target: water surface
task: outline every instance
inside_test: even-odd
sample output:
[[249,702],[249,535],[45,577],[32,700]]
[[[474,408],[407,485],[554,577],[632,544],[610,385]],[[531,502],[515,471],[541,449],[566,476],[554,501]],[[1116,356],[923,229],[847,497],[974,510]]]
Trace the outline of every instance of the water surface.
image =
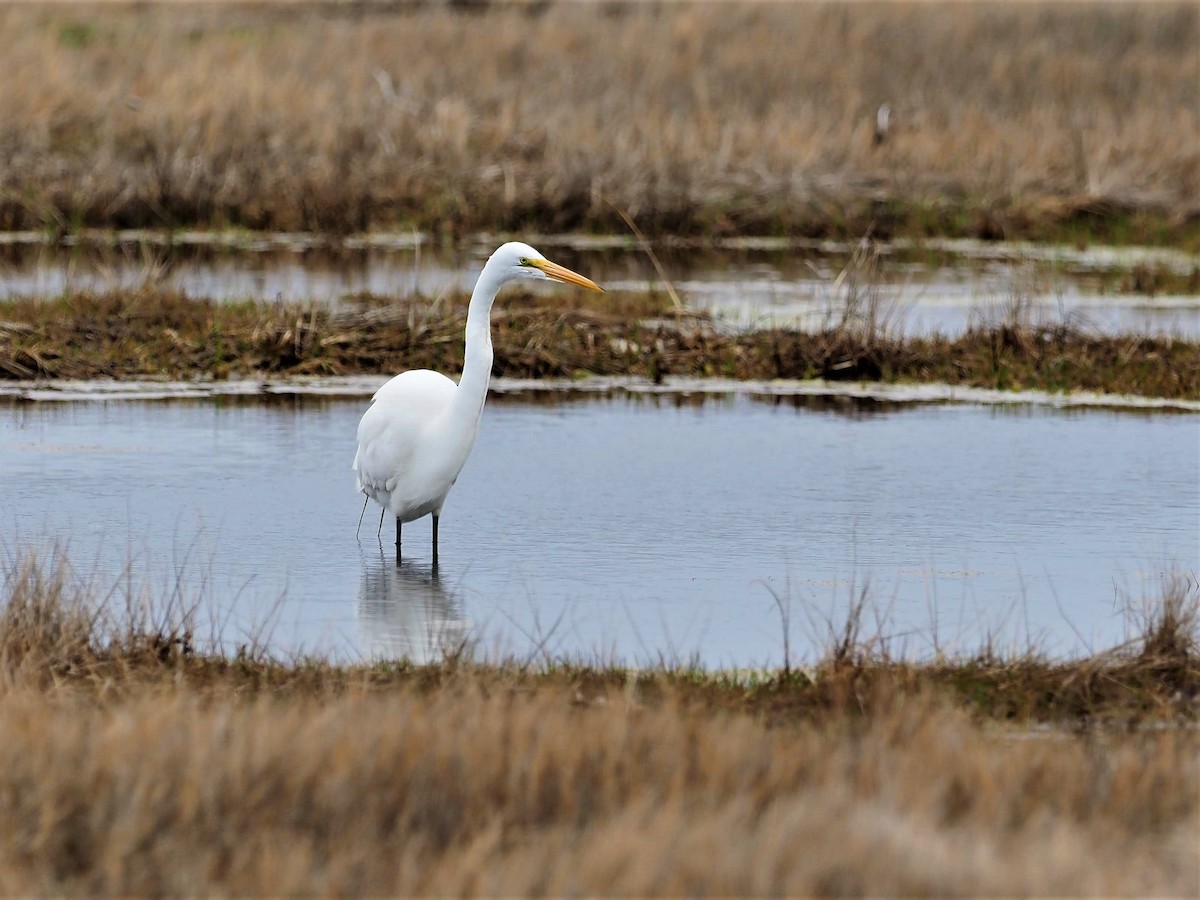
[[[469,290],[499,238],[482,236],[453,247],[432,247],[418,235],[380,235],[333,242],[307,235],[228,236],[180,234],[167,244],[151,232],[127,235],[108,234],[63,245],[29,241],[0,242],[0,298],[57,296],[65,291],[104,290],[152,284],[197,298],[325,303],[334,307],[360,297],[393,298],[417,293],[432,298]],[[892,327],[907,334],[959,333],[974,322],[1002,317],[1018,297],[1034,319],[1070,322],[1099,331],[1161,333],[1200,337],[1200,296],[1151,296],[1116,292],[1114,286],[1132,264],[1159,267],[1185,275],[1200,268],[1200,257],[1152,248],[1095,248],[1088,250],[1020,244],[931,241],[924,245],[879,244],[879,266],[868,278]],[[675,290],[689,308],[711,312],[728,329],[780,326],[812,330],[823,327],[838,316],[845,291],[835,287],[854,246],[827,242],[740,242],[659,247],[661,273],[647,254],[623,239],[589,239],[547,236],[533,239],[535,245],[565,264],[599,280],[610,290],[635,292]]]
[[613,658],[629,662],[698,660],[710,666],[779,664],[784,658],[784,619],[791,653],[808,656],[864,588],[872,602],[867,631],[881,630],[894,651],[926,656],[937,648],[974,650],[989,634],[1022,648],[1033,642],[1057,654],[1110,645],[1124,636],[1123,597],[1157,592],[1164,572],[1200,570],[1200,415],[949,404],[896,404],[847,398],[722,395],[576,396],[516,394],[489,403],[476,449],[444,511],[439,577],[429,573],[428,519],[406,526],[404,565],[394,566],[390,522],[376,539],[377,509],[368,509],[360,541],[354,533],[362,505],[349,467],[364,399],[276,396],[164,402],[33,403],[10,400],[0,407],[0,518],[6,553],[61,542],[76,567],[103,585],[129,582],[199,598],[228,641],[269,627],[276,650],[428,659],[441,643],[469,638],[483,655]]

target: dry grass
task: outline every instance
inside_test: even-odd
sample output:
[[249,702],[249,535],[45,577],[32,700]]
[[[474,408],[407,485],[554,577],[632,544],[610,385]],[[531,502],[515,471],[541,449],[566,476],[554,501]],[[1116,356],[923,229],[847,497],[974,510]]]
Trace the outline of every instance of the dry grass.
[[[752,684],[696,673],[482,667],[454,661],[425,669],[403,666],[354,669],[206,655],[169,636],[98,630],[95,607],[65,573],[27,558],[9,562],[0,632],[0,891],[19,894],[721,894],[926,894],[1194,895],[1200,887],[1200,737],[1194,729],[1199,672],[1194,585],[1178,584],[1175,599],[1148,611],[1153,630],[1117,654],[1058,667],[1057,690],[1087,678],[1132,686],[1140,669],[1147,690],[1169,700],[1140,729],[1018,730],[964,687],[979,670],[1013,681],[1033,660],[906,667],[843,652],[806,674],[780,673]],[[1125,715],[1130,707],[1117,691],[1096,709]],[[1178,667],[1173,679],[1146,677],[1167,661]],[[1044,682],[1022,688],[1031,695],[1056,689]],[[822,703],[786,702],[808,694]]]
[[105,705],[17,693],[0,699],[0,792],[7,799],[0,812],[0,887],[14,894],[132,894],[609,895],[918,894],[1193,895],[1197,889],[1197,740],[1192,734],[1168,733],[1108,740],[1046,736],[1023,740],[987,733],[945,705],[918,697],[859,726],[840,721],[771,729],[747,716],[702,716],[671,700],[647,709],[616,695],[575,704],[562,692],[466,683],[446,692],[311,700],[208,701],[184,692]]
[[[193,224],[338,231],[414,225],[439,232],[484,228],[624,230],[616,206],[653,232],[860,234],[873,222],[877,235],[939,233],[1195,243],[1200,216],[1200,19],[1194,4],[550,4],[535,4],[21,5],[0,8],[0,38],[7,73],[38,72],[38,78],[0,78],[0,228]],[[887,102],[895,125],[883,145],[872,142],[876,108]]]
[[[514,292],[494,314],[495,373],[515,377],[580,377],[590,374],[643,376],[658,381],[668,375],[764,379],[777,378],[823,378],[832,380],[938,382],[1004,389],[1085,390],[1185,399],[1200,399],[1200,343],[1164,336],[1094,334],[1067,321],[1035,323],[1018,297],[1001,319],[979,323],[960,337],[905,337],[895,329],[868,275],[850,275],[838,285],[826,326],[811,334],[779,329],[730,334],[701,317],[674,311],[666,295],[542,296]],[[434,304],[418,296],[391,303],[364,297],[361,311],[332,314],[323,307],[214,303],[146,289],[97,295],[72,295],[55,300],[0,303],[0,378],[229,377],[241,375],[378,374],[425,367],[454,373],[462,366],[466,297],[451,297]]]

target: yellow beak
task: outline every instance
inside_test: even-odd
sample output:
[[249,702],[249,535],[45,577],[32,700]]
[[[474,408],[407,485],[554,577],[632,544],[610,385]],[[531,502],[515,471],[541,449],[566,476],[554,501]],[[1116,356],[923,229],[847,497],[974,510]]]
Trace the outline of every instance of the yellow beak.
[[544,259],[531,259],[528,264],[542,270],[548,277],[561,282],[572,284],[591,290],[603,292],[604,289],[589,279],[565,267]]

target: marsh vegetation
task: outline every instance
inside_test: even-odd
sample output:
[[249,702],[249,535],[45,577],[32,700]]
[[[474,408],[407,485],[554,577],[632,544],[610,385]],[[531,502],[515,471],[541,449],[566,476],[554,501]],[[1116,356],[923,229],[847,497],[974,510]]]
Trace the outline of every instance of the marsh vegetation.
[[[1196,245],[1200,189],[1197,16],[1194,4],[698,4],[266,4],[251,5],[13,5],[0,10],[0,41],[9,71],[39,71],[38,79],[7,78],[0,85],[0,227],[70,231],[83,226],[225,227],[342,232],[414,226],[441,234],[494,228],[518,231],[623,230],[619,209],[656,234],[800,234],[818,236],[973,235]],[[886,141],[874,142],[877,109],[886,102],[893,112]]]
[[[828,281],[829,305],[816,327],[729,327],[665,289],[509,294],[494,313],[495,374],[533,379],[625,375],[657,383],[674,376],[964,385],[1200,400],[1200,342],[1165,328],[1151,334],[1092,329],[1081,316],[1037,316],[1020,284],[954,335],[905,332],[881,289],[870,242],[902,237],[912,262],[930,236],[1151,245],[1181,253],[1106,268],[1101,293],[1196,294],[1200,240],[1200,14],[1193,3],[767,4],[270,2],[250,4],[20,4],[0,6],[0,45],[8,77],[0,79],[0,230],[33,229],[28,245],[77,247],[86,229],[132,228],[147,275],[138,286],[71,286],[0,303],[0,380],[34,386],[56,379],[225,380],[461,369],[466,299],[462,292],[370,291],[333,303],[201,298],[163,284],[180,229],[222,230],[231,247],[261,228],[291,246],[403,232],[417,248],[482,232],[623,234],[640,227],[656,244],[766,235],[849,240],[859,247]],[[141,416],[33,415],[15,399],[8,489],[0,547],[0,890],[10,894],[1200,895],[1200,591],[1188,556],[1147,602],[1128,600],[1126,642],[1050,654],[1026,621],[1027,646],[990,640],[951,650],[935,633],[917,659],[896,651],[895,630],[870,631],[875,596],[862,586],[807,656],[792,645],[792,596],[765,578],[780,624],[781,666],[721,669],[658,653],[656,666],[560,653],[535,627],[528,654],[478,653],[452,591],[421,569],[361,552],[325,576],[359,597],[327,591],[308,561],[296,568],[346,617],[445,618],[462,627],[428,665],[401,651],[353,658],[281,652],[268,628],[228,639],[184,582],[134,590],[135,563],[108,583],[90,539],[144,522],[160,536],[197,510],[196,487],[258,533],[242,542],[276,549],[301,533],[289,524],[266,539],[262,520],[303,483],[336,499],[306,501],[305,555],[346,549],[327,528],[353,500],[338,436],[304,430],[302,402],[266,400],[269,416]],[[1030,441],[1036,416],[1020,414],[1024,453],[992,487],[1010,518],[980,534],[961,505],[906,499],[898,453],[934,459],[936,491],[983,508],[984,455],[946,463],[961,434],[984,430],[986,411],[920,445],[908,424],[860,430],[853,492],[801,496],[773,525],[754,509],[739,524],[753,539],[755,577],[769,569],[759,535],[774,527],[780,556],[817,533],[854,557],[858,514],[885,522],[901,503],[940,523],[880,562],[938,586],[935,553],[961,554],[955,589],[995,599],[964,563],[986,557],[970,541],[1016,556],[987,575],[1042,562],[1031,541],[1096,572],[1188,543],[1196,474],[1170,455],[1195,433],[1186,414],[1158,417],[1176,428],[1114,433],[1106,421]],[[693,522],[748,495],[726,472],[670,492],[702,495]],[[1051,463],[1072,467],[1089,521],[1052,515],[1064,497],[1043,488]],[[809,411],[842,416],[819,440],[841,474],[853,410],[840,397]],[[40,537],[64,507],[86,520],[78,571],[69,563],[70,530]],[[793,415],[769,433],[791,476],[801,457]],[[573,578],[586,569],[609,519],[583,536],[585,556],[558,560]],[[628,535],[661,578],[663,545],[651,531]],[[147,501],[160,517],[135,518],[134,487],[168,472]],[[704,444],[704,461],[733,469],[750,460],[736,418],[736,467]],[[684,560],[730,555],[733,527]],[[664,438],[637,457],[684,471]],[[514,542],[461,562],[509,560]],[[515,484],[515,450],[491,476]],[[698,490],[719,483],[742,496],[730,503]],[[511,527],[513,504],[502,497],[496,530]],[[738,598],[721,598],[726,614],[750,620]],[[1109,603],[1086,589],[1085,617]],[[506,614],[494,592],[473,605]]]
[[[1082,390],[1192,400],[1200,398],[1200,343],[1166,335],[1102,334],[1070,321],[1038,322],[1018,296],[996,320],[981,320],[960,336],[907,336],[895,327],[868,285],[850,285],[822,328],[809,331],[773,328],[730,333],[702,315],[675,309],[666,294],[549,297],[516,292],[494,314],[495,375],[525,378],[578,378],[590,375],[633,375],[660,381],[669,375],[754,379],[825,379],[833,381],[935,382],[1001,389]],[[359,298],[359,308],[337,311],[315,304],[215,303],[151,289],[0,303],[0,379],[174,378],[378,374],[418,367],[454,372],[461,369],[467,297]]]
[[273,660],[251,645],[230,656],[203,646],[180,604],[105,606],[66,569],[31,557],[7,559],[0,620],[0,723],[4,727],[0,866],[7,889],[22,893],[289,892],[527,894],[594,893],[951,893],[1190,894],[1196,892],[1200,740],[1195,729],[1200,682],[1195,584],[1180,580],[1141,612],[1143,629],[1127,646],[1069,663],[991,653],[915,666],[880,656],[853,613],[819,662],[805,668],[742,673],[472,663],[453,657],[431,667],[396,664],[337,666],[317,660]]

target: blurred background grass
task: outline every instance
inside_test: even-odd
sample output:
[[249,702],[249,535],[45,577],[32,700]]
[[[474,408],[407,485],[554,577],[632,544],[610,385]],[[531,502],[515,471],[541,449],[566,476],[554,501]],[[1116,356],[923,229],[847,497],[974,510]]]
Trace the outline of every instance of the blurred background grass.
[[[0,227],[69,230],[82,226],[201,226],[341,232],[412,227],[453,234],[473,230],[625,230],[610,201],[653,233],[854,235],[937,234],[1194,244],[1200,231],[1200,16],[1194,4],[659,4],[653,3],[411,4],[347,3],[18,5],[0,8],[0,45],[8,74],[0,83]],[[885,140],[876,140],[878,109],[891,110]]]

